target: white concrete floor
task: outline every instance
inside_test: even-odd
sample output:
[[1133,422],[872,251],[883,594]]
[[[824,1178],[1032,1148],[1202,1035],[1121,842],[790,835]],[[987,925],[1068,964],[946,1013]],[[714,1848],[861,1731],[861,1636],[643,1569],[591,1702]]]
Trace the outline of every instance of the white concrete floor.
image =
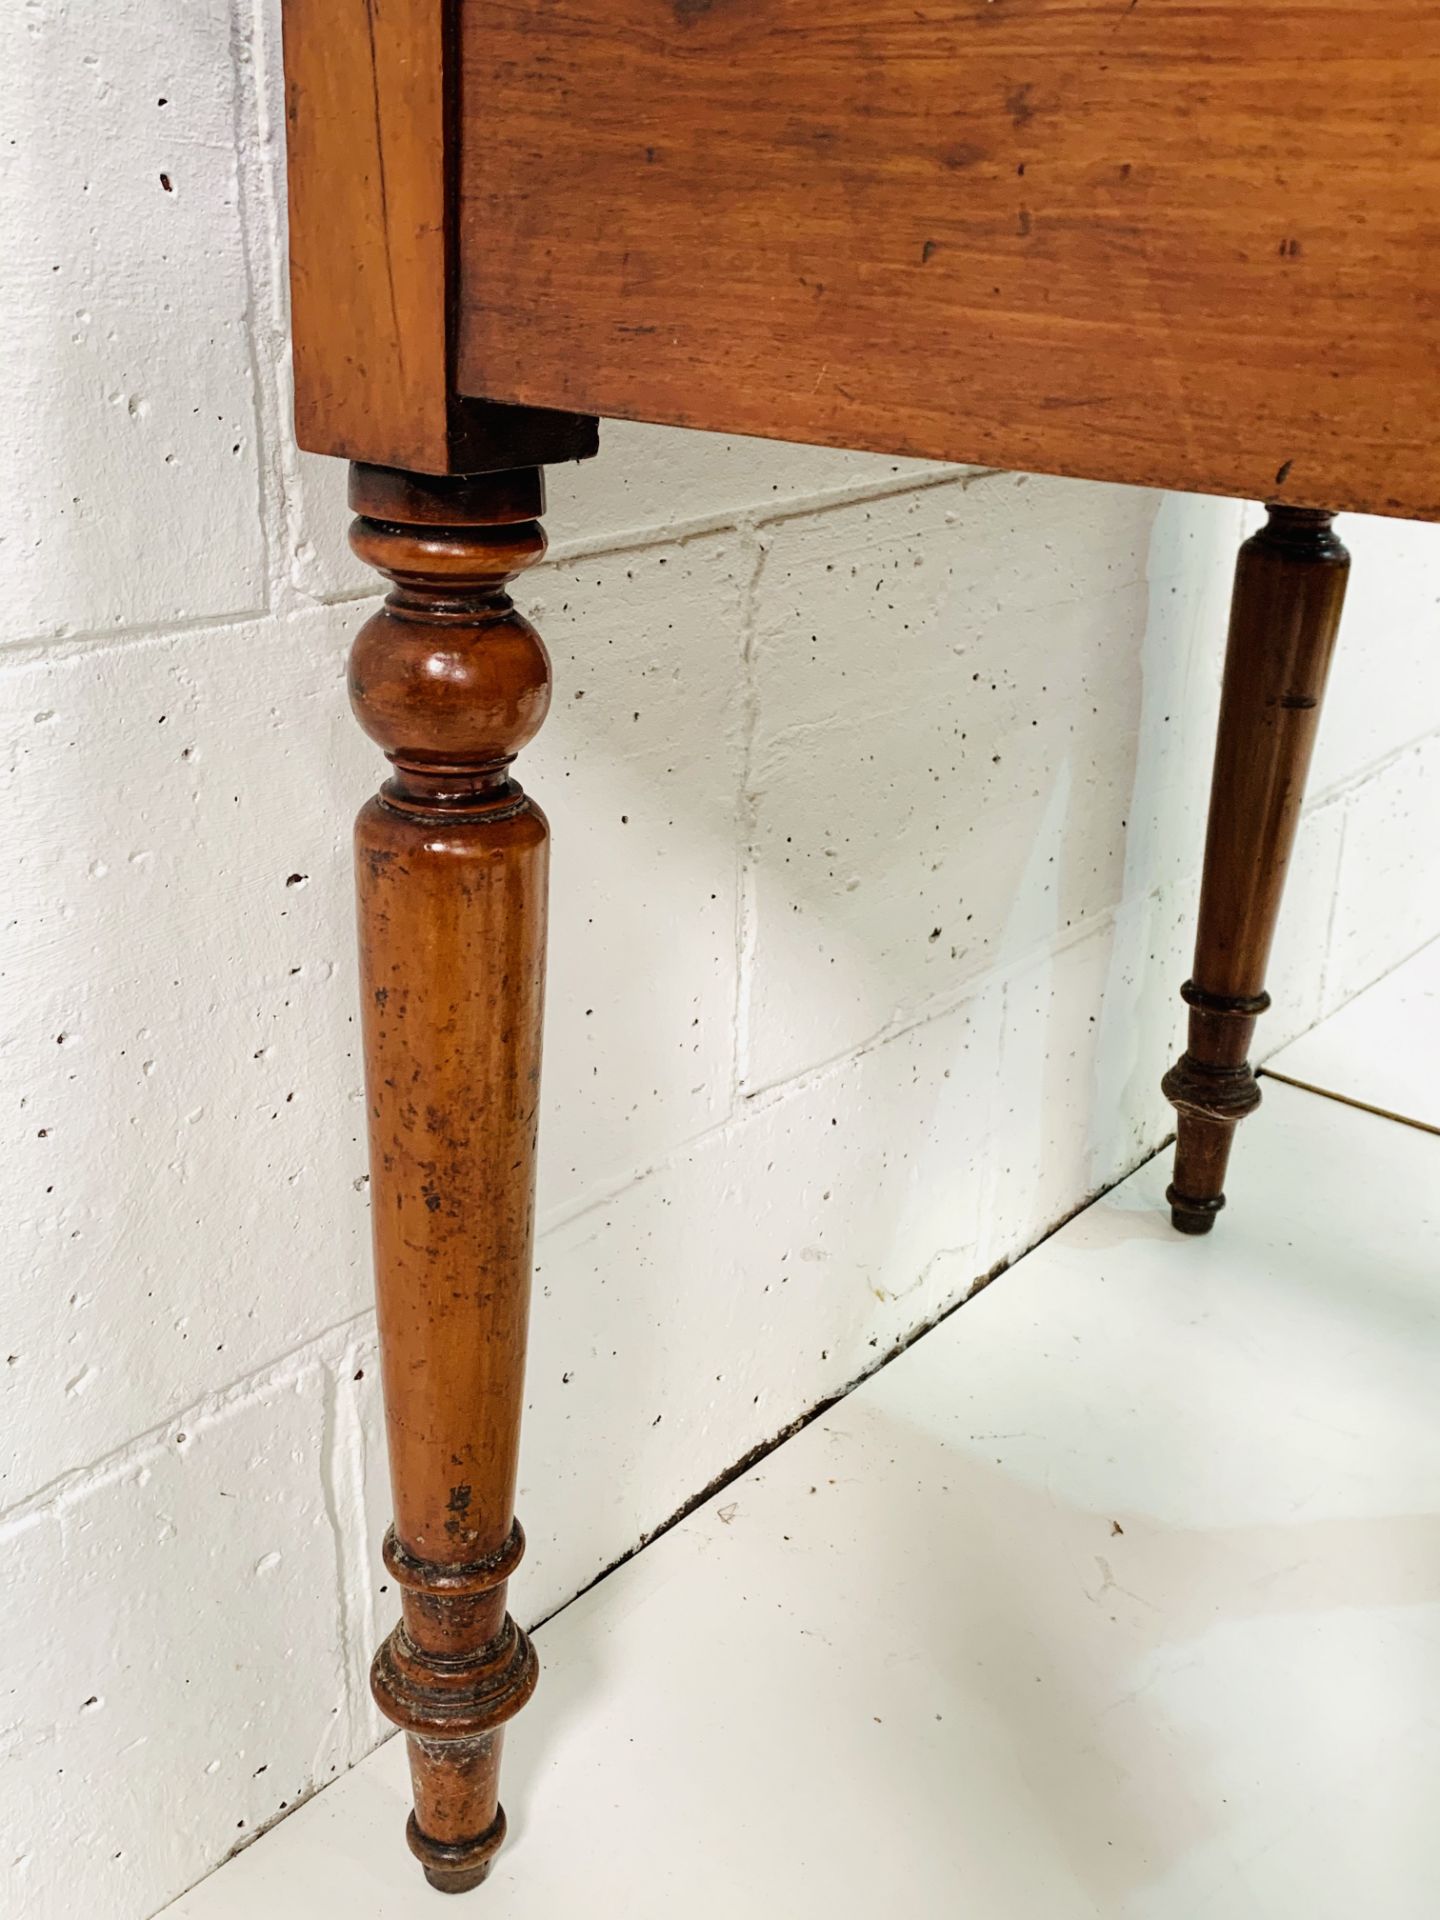
[[[1429,1920],[1440,1912],[1440,1419],[1440,1136],[1440,1089],[1411,1023],[1437,976],[1433,949],[1294,1050],[1310,1080],[1423,1123],[1407,1125],[1271,1079],[1262,1112],[1241,1129],[1227,1211],[1208,1240],[1181,1239],[1166,1225],[1164,1155],[1081,1215],[886,1369],[549,1623],[540,1634],[542,1689],[510,1731],[505,1786],[512,1835],[489,1883],[462,1907],[489,1920],[734,1920],[872,1920],[875,1912],[1001,1920]],[[401,1838],[408,1797],[401,1744],[394,1740],[169,1909],[170,1920],[433,1920],[448,1909],[424,1885]]]
[[1266,1071],[1313,1090],[1321,1090],[1418,1125],[1440,1129],[1440,940],[1419,951],[1409,962],[1357,997],[1329,1019],[1285,1047],[1268,1062]]

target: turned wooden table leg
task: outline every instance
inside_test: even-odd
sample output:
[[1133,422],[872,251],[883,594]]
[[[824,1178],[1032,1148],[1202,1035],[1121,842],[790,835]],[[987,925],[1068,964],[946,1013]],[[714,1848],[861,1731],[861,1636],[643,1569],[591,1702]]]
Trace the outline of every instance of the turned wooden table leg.
[[1187,1050],[1161,1083],[1178,1114],[1174,1180],[1167,1193],[1175,1228],[1192,1235],[1208,1232],[1224,1202],[1223,1185],[1235,1126],[1259,1104],[1260,1092],[1247,1056],[1257,1017],[1270,1005],[1264,982],[1348,576],[1349,556],[1325,511],[1271,504],[1266,525],[1241,546],[1235,577],[1201,891],[1199,925],[1192,978],[1180,990],[1190,1009]]
[[505,1835],[496,1786],[503,1724],[529,1699],[538,1671],[530,1644],[505,1611],[506,1584],[524,1549],[513,1507],[530,1277],[547,876],[547,822],[509,776],[510,760],[538,729],[549,705],[548,659],[539,637],[502,591],[507,580],[543,554],[539,469],[444,480],[355,465],[350,490],[354,550],[395,583],[385,605],[358,633],[350,663],[351,699],[360,722],[392,760],[393,776],[356,820],[362,995],[378,1312],[395,1521],[385,1543],[385,1563],[402,1591],[402,1620],[375,1657],[371,1681],[378,1704],[407,1734],[415,1803],[407,1837],[433,1886],[458,1893],[480,1883]]

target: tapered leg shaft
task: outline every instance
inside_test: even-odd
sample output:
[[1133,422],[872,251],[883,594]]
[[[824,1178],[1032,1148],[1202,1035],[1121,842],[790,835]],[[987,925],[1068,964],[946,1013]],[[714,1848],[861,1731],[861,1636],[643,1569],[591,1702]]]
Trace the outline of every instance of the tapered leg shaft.
[[537,469],[445,481],[358,466],[352,469],[353,547],[395,583],[385,605],[357,635],[349,673],[356,716],[393,762],[393,776],[356,822],[361,977],[378,1313],[395,1520],[384,1559],[401,1592],[402,1620],[376,1656],[371,1681],[379,1706],[407,1732],[415,1805],[408,1837],[433,1886],[458,1893],[480,1882],[505,1834],[497,1778],[503,1725],[527,1700],[537,1679],[534,1653],[505,1610],[506,1582],[524,1550],[513,1507],[530,1276],[547,869],[546,820],[509,776],[510,761],[543,721],[549,697],[548,661],[540,639],[503,593],[506,581],[543,552]]
[[1260,1092],[1247,1058],[1257,1018],[1269,1004],[1264,982],[1348,575],[1349,557],[1326,512],[1272,504],[1266,525],[1241,546],[1235,579],[1203,873],[1194,972],[1181,991],[1190,1009],[1187,1049],[1162,1085],[1179,1114],[1174,1179],[1168,1193],[1174,1226],[1189,1234],[1207,1233],[1224,1202],[1223,1187],[1234,1128],[1259,1103]]

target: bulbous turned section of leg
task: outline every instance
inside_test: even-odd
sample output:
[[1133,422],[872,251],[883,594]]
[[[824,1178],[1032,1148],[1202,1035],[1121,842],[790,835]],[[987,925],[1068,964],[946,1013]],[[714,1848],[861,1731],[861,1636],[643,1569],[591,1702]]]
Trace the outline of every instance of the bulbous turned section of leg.
[[534,1691],[535,1655],[505,1609],[506,1584],[524,1549],[513,1511],[531,1262],[548,840],[546,821],[509,774],[512,758],[540,727],[550,698],[545,647],[504,591],[507,580],[542,555],[540,474],[534,468],[468,479],[433,479],[358,466],[352,470],[353,547],[395,583],[384,606],[356,636],[349,675],[355,714],[392,761],[393,776],[356,822],[362,996],[378,1316],[395,1521],[384,1560],[401,1593],[402,1619],[375,1659],[371,1682],[378,1705],[407,1735],[415,1801],[408,1838],[432,1886],[459,1893],[482,1881],[505,1834],[497,1783],[503,1727]]
[[1261,1100],[1248,1056],[1257,1018],[1270,1005],[1264,982],[1348,576],[1349,558],[1325,511],[1271,504],[1266,524],[1240,550],[1232,602],[1193,972],[1181,992],[1190,1009],[1187,1049],[1161,1083],[1178,1114],[1174,1179],[1167,1193],[1175,1228],[1190,1235],[1208,1232],[1224,1203],[1225,1176],[1235,1127]]
[[1180,991],[1191,1010],[1189,1047],[1162,1080],[1162,1090],[1178,1111],[1175,1179],[1167,1191],[1174,1226],[1184,1234],[1208,1233],[1224,1202],[1223,1187],[1235,1126],[1260,1104],[1260,1090],[1247,1056],[1257,1016],[1269,1006],[1268,994],[1230,1001],[1205,994],[1192,979]]

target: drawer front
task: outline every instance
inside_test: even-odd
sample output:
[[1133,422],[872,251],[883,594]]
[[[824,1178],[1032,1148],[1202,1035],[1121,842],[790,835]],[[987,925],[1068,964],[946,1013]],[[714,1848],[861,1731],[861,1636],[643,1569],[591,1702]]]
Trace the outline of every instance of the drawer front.
[[933,0],[461,0],[458,384],[466,394],[739,432],[1190,489],[1440,518],[1440,442],[1433,430],[1440,351],[1440,5],[1434,0]]

